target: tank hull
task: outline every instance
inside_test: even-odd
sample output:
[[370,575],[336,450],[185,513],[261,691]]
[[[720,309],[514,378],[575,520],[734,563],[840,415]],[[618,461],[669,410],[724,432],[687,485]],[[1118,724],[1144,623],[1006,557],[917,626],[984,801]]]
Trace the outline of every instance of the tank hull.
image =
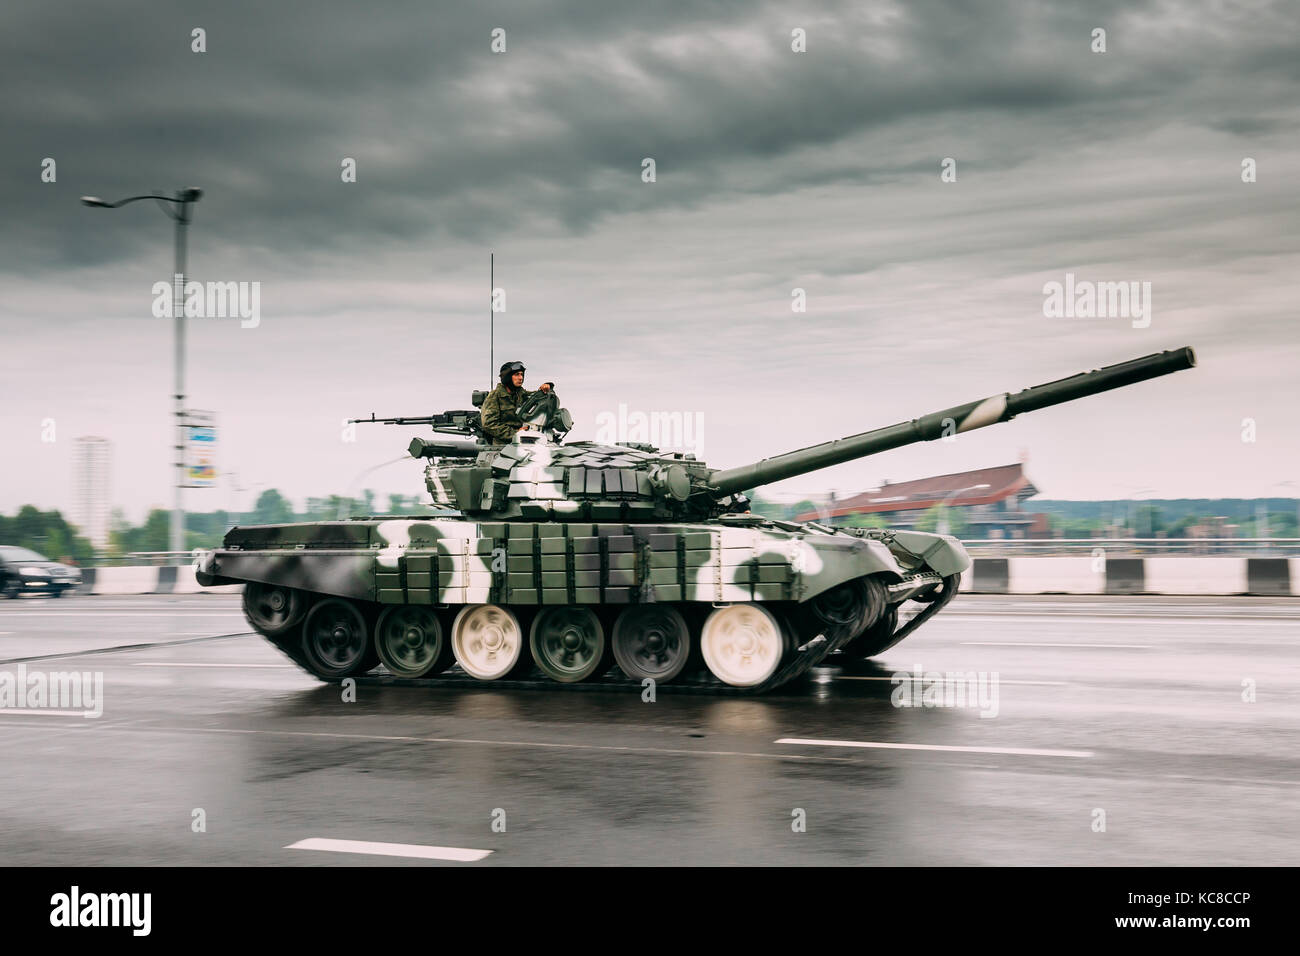
[[[746,515],[695,523],[485,522],[462,517],[353,519],[346,521],[232,528],[219,549],[199,553],[194,565],[203,586],[243,583],[258,601],[273,598],[294,608],[266,616],[245,605],[251,623],[300,665],[325,680],[339,676],[334,668],[313,666],[319,650],[339,633],[366,632],[350,639],[382,646],[395,615],[426,622],[426,629],[466,641],[465,608],[501,608],[508,632],[522,632],[542,620],[540,642],[535,632],[530,645],[544,673],[564,681],[574,658],[565,643],[584,639],[601,650],[617,639],[626,655],[654,644],[680,618],[681,641],[692,649],[738,654],[739,669],[710,664],[721,682],[761,692],[786,683],[865,633],[905,600],[944,592],[945,604],[971,559],[954,537],[918,532],[797,525]],[[775,640],[779,630],[778,661],[767,670],[743,654],[749,643]],[[293,621],[323,602],[328,603],[335,624]],[[644,670],[618,656],[631,678],[660,673],[651,666]],[[761,604],[763,612],[718,614],[719,608]],[[637,605],[658,605],[662,613],[626,611]],[[357,608],[358,624],[340,608]],[[474,661],[456,658],[473,674]]]

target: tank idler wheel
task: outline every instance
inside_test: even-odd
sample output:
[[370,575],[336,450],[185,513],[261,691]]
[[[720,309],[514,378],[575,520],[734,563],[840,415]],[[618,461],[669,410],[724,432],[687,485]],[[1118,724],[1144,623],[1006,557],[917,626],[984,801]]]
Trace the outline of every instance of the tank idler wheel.
[[495,680],[503,677],[520,667],[526,658],[524,633],[518,619],[510,609],[496,605],[467,605],[457,614],[452,627],[452,649],[456,660],[467,674],[481,680]]
[[592,609],[580,606],[552,606],[543,608],[532,621],[529,645],[535,663],[546,675],[559,682],[572,683],[590,679],[602,673],[601,666],[605,659],[607,642],[604,628]]
[[380,660],[393,675],[402,678],[417,678],[434,675],[446,669],[453,660],[450,642],[435,611],[430,607],[415,605],[396,605],[385,608],[379,616],[375,629],[374,638],[375,649]]
[[243,594],[243,610],[247,620],[255,630],[267,637],[274,637],[286,634],[302,622],[307,612],[308,599],[303,592],[292,588],[258,582],[245,583]]
[[809,601],[805,612],[802,608],[796,615],[802,634],[815,629],[814,633],[823,633],[831,640],[846,639],[867,629],[884,611],[887,600],[887,592],[883,582],[873,577],[864,577],[849,580]]
[[659,682],[667,682],[677,677],[686,668],[691,649],[690,632],[682,613],[671,605],[650,603],[629,606],[621,612],[615,622],[612,636],[613,652],[619,668],[630,678],[639,681],[649,678]]
[[911,600],[921,603],[931,603],[944,598],[947,591],[951,590],[955,592],[960,585],[961,573],[945,576],[940,584],[936,585],[925,591],[912,596]]
[[328,598],[317,603],[308,614],[303,629],[302,651],[307,668],[323,680],[336,680],[363,673],[371,668],[374,662],[367,623],[362,611],[352,602],[339,598]]
[[864,660],[882,652],[893,644],[891,638],[897,626],[898,605],[890,605],[880,619],[841,649],[841,653],[849,660],[856,661]]
[[701,631],[700,644],[707,667],[714,676],[730,686],[753,687],[763,683],[775,674],[790,647],[785,630],[775,616],[760,604],[735,604],[715,609],[708,617]]

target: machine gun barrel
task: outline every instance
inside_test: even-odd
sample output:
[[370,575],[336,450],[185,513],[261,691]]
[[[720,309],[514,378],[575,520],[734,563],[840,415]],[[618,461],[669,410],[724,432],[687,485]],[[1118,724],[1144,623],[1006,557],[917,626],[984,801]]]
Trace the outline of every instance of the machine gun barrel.
[[453,410],[426,416],[378,418],[373,414],[368,418],[349,419],[349,423],[377,423],[407,425],[425,425],[472,429],[472,422],[477,421],[479,413],[474,410]]
[[795,451],[739,467],[711,472],[708,483],[718,494],[730,494],[899,447],[1010,420],[1017,414],[1059,404],[1196,366],[1194,351],[1186,347],[1154,354],[1061,379],[1015,393],[1005,393],[933,413],[923,417]]
[[348,423],[376,423],[408,425],[433,424],[435,416],[407,417],[395,417],[377,418],[373,412],[370,418],[349,419]]

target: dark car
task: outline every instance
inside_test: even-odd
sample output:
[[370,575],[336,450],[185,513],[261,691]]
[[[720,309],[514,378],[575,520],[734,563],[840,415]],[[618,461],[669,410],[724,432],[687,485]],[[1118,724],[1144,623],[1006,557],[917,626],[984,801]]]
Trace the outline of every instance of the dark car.
[[0,546],[0,592],[7,598],[16,598],[25,593],[46,593],[61,598],[65,592],[80,587],[82,580],[81,571],[77,568],[54,562],[29,549],[12,546]]

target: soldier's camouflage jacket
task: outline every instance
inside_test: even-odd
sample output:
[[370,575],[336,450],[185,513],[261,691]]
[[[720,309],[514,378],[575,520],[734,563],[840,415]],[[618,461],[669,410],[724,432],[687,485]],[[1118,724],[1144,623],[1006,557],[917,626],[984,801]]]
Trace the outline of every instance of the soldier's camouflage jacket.
[[485,436],[493,443],[507,443],[514,442],[517,431],[523,423],[518,410],[535,392],[522,388],[514,389],[499,383],[484,401],[481,410],[481,422]]

